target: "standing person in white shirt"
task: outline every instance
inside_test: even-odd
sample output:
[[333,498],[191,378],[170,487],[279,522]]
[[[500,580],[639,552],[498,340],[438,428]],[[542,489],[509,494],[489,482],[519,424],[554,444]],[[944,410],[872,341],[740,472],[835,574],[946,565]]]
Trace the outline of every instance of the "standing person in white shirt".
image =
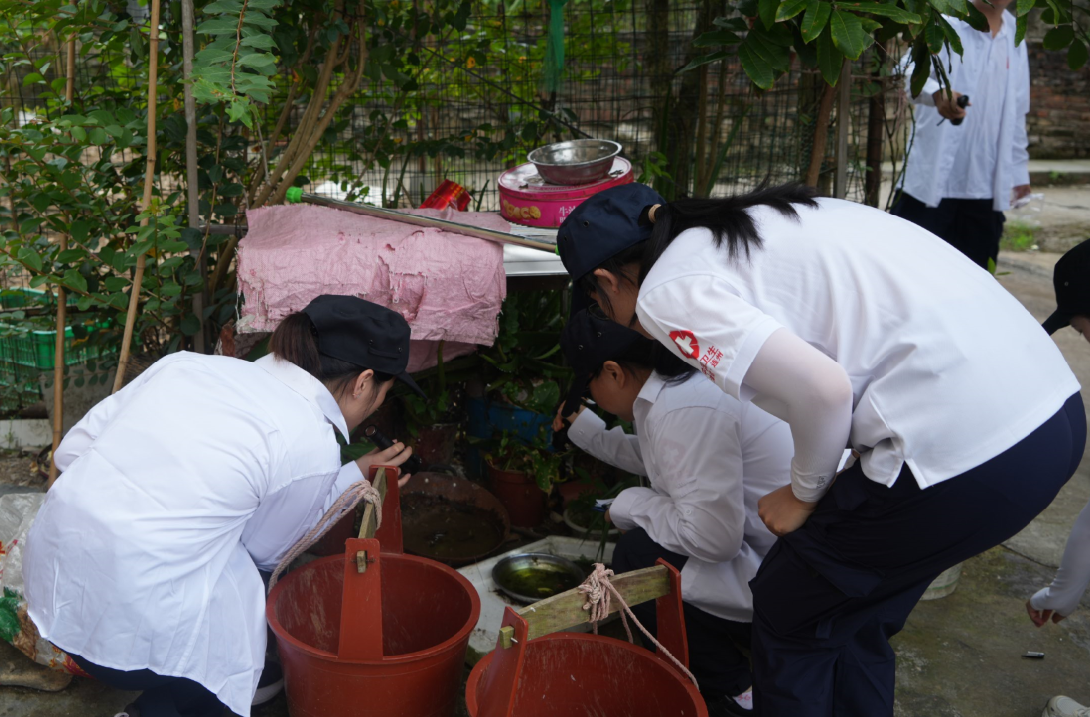
[[[1058,623],[1075,611],[1090,582],[1090,503],[1077,516],[1066,544],[1060,565],[1052,582],[1034,594],[1026,605],[1031,620],[1038,629],[1048,622]],[[1051,334],[1069,325],[1090,342],[1090,239],[1081,243],[1062,256],[1054,268],[1054,286],[1058,307],[1042,326]],[[1090,708],[1062,695],[1054,697],[1047,703],[1042,717],[1090,717]]]
[[179,352],[157,362],[124,389],[95,406],[64,438],[55,457],[62,474],[49,493],[27,537],[23,569],[29,615],[42,636],[71,655],[83,670],[113,687],[144,692],[125,712],[131,717],[220,717],[224,706],[246,717],[262,670],[266,646],[265,589],[258,570],[271,571],[345,490],[362,480],[371,465],[401,465],[412,452],[399,443],[342,466],[334,430],[345,437],[382,404],[395,377],[420,392],[406,371],[410,329],[400,314],[352,296],[319,296],[302,312],[286,317],[271,337],[270,354],[256,362]]
[[[941,571],[1009,538],[1046,507],[1077,468],[1085,447],[1086,421],[1079,385],[1057,348],[1017,299],[950,245],[909,222],[868,207],[834,199],[815,199],[809,189],[796,186],[769,188],[733,198],[659,203],[654,192],[637,184],[599,192],[579,206],[558,231],[558,249],[578,291],[588,294],[613,321],[644,332],[699,369],[732,397],[753,403],[790,424],[794,445],[791,484],[760,499],[759,517],[779,537],[751,584],[754,601],[753,646],[755,713],[763,717],[888,717],[893,714],[895,659],[887,639],[897,633],[925,588]],[[846,445],[862,455],[858,463],[833,478]]]
[[[753,600],[748,585],[775,539],[757,516],[757,499],[789,483],[792,443],[789,426],[753,405],[739,402],[720,391],[701,374],[642,335],[583,310],[570,319],[561,337],[561,346],[575,373],[572,389],[553,426],[558,431],[565,415],[569,440],[595,457],[630,473],[647,476],[651,487],[630,487],[619,494],[608,509],[607,520],[625,532],[614,549],[612,567],[618,573],[653,566],[660,557],[681,571],[690,664],[712,716],[750,714],[752,677],[748,657]],[[601,409],[633,424],[635,436],[617,427],[609,431],[596,412],[577,407],[587,391]],[[654,602],[633,607],[642,624],[653,632],[656,624]]]
[[[890,212],[917,224],[952,244],[984,269],[994,269],[1005,219],[1003,213],[1015,201],[1030,194],[1026,123],[1031,101],[1027,44],[1015,45],[1015,18],[1004,10],[1013,0],[974,0],[974,5],[988,19],[990,30],[982,33],[957,18],[946,18],[961,40],[964,52],[960,58],[943,48],[938,60],[948,69],[950,89],[941,88],[935,70],[916,99],[914,138],[908,157],[900,196]],[[960,107],[957,102],[964,95],[970,100],[967,108]],[[906,78],[912,77],[909,63]]]

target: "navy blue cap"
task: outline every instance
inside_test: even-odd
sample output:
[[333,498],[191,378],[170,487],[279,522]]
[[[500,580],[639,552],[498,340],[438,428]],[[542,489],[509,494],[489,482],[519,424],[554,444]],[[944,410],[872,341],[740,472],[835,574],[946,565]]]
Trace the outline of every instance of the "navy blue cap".
[[[559,228],[557,239],[558,252],[564,266],[575,282],[618,253],[650,238],[653,225],[648,221],[640,222],[641,216],[649,206],[667,203],[656,191],[644,184],[632,183],[610,188],[594,195],[576,207]],[[573,313],[586,306],[589,300],[576,288],[573,304]]]
[[591,377],[606,361],[617,360],[629,353],[637,344],[643,345],[648,355],[652,352],[655,342],[630,329],[584,309],[573,315],[566,324],[560,338],[560,343],[565,356],[574,371],[575,376],[564,405],[562,416],[568,416],[575,412],[579,403],[586,394]]
[[319,354],[378,372],[393,375],[420,395],[426,398],[425,394],[407,372],[410,344],[410,328],[406,320],[398,313],[379,305],[354,296],[334,295],[320,295],[311,301],[304,310],[316,330]]
[[1069,325],[1072,317],[1076,315],[1090,315],[1090,239],[1077,245],[1062,256],[1055,265],[1053,282],[1057,303],[1057,310],[1044,322],[1043,326],[1049,334]]

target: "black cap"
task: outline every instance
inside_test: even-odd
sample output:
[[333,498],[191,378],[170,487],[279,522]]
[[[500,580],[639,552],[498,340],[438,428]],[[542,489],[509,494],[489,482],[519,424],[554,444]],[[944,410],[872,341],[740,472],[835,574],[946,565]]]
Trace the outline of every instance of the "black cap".
[[574,372],[575,376],[564,405],[561,415],[566,417],[575,411],[582,398],[586,395],[591,376],[607,361],[619,359],[639,344],[644,345],[650,354],[655,342],[630,329],[602,317],[596,316],[584,309],[573,315],[564,328],[560,340],[561,347]]
[[421,396],[426,398],[425,394],[406,371],[409,359],[410,329],[405,319],[398,313],[379,305],[354,296],[322,295],[312,300],[304,310],[317,331],[319,353],[323,355],[394,376],[406,384]]
[[1049,334],[1069,325],[1071,318],[1076,315],[1090,315],[1090,240],[1086,240],[1072,248],[1059,259],[1054,268],[1054,286],[1057,304],[1057,309],[1042,325]]
[[[633,183],[607,189],[594,195],[576,207],[559,228],[557,238],[558,253],[573,281],[577,281],[610,258],[638,243],[650,238],[653,225],[644,218],[646,209],[656,204],[665,204],[665,200],[653,189],[643,184]],[[572,308],[574,313],[588,305],[590,299],[576,288]]]

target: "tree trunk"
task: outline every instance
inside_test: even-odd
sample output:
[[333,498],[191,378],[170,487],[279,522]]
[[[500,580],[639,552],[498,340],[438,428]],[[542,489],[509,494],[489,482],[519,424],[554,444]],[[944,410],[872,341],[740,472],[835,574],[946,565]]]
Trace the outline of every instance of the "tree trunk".
[[882,169],[886,115],[886,83],[882,73],[887,63],[888,57],[886,46],[878,43],[874,50],[878,61],[872,73],[872,82],[878,86],[878,90],[869,100],[865,187],[865,204],[878,208],[881,200],[881,190],[883,175]]

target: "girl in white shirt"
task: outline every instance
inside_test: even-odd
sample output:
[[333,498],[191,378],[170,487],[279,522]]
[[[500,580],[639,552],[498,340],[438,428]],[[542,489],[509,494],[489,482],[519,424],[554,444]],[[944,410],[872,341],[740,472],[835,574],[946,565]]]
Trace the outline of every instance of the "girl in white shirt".
[[271,571],[346,489],[362,480],[371,465],[401,465],[412,451],[399,444],[342,466],[334,430],[345,437],[382,404],[395,377],[418,389],[406,372],[410,329],[401,315],[356,297],[320,296],[302,312],[286,317],[271,337],[271,354],[255,362],[181,352],[158,361],[127,387],[95,406],[63,439],[55,459],[63,473],[48,494],[27,538],[23,568],[29,615],[41,635],[66,652],[89,674],[119,689],[144,691],[126,711],[130,717],[219,717],[225,707],[246,717],[263,667],[266,643],[265,592],[259,570]]
[[[601,409],[633,423],[635,435],[607,427],[597,414],[584,408],[567,415],[569,440],[596,458],[634,474],[648,476],[650,488],[633,487],[620,492],[607,511],[607,520],[625,532],[613,552],[613,569],[619,573],[651,566],[661,557],[681,571],[690,663],[712,715],[748,714],[751,674],[748,657],[752,602],[748,583],[775,539],[757,516],[757,501],[762,496],[789,483],[792,446],[789,426],[756,407],[727,396],[697,371],[637,333],[582,310],[567,323],[560,343],[576,374],[573,399],[587,390]],[[654,603],[644,603],[637,614],[643,624],[653,630],[656,624]]]
[[[754,598],[754,698],[757,715],[882,717],[893,713],[894,655],[888,644],[932,579],[945,569],[1009,538],[1046,507],[1075,470],[1083,453],[1086,431],[1079,386],[1058,350],[1028,312],[988,274],[936,236],[878,210],[833,199],[816,199],[805,187],[776,187],[729,199],[661,202],[645,186],[629,185],[604,191],[581,204],[558,231],[558,249],[574,280],[614,321],[643,331],[704,372],[727,394],[755,403],[790,424],[794,442],[791,485],[762,498],[759,513],[771,531],[780,536],[751,585]],[[861,453],[861,461],[832,481],[846,445]]]

